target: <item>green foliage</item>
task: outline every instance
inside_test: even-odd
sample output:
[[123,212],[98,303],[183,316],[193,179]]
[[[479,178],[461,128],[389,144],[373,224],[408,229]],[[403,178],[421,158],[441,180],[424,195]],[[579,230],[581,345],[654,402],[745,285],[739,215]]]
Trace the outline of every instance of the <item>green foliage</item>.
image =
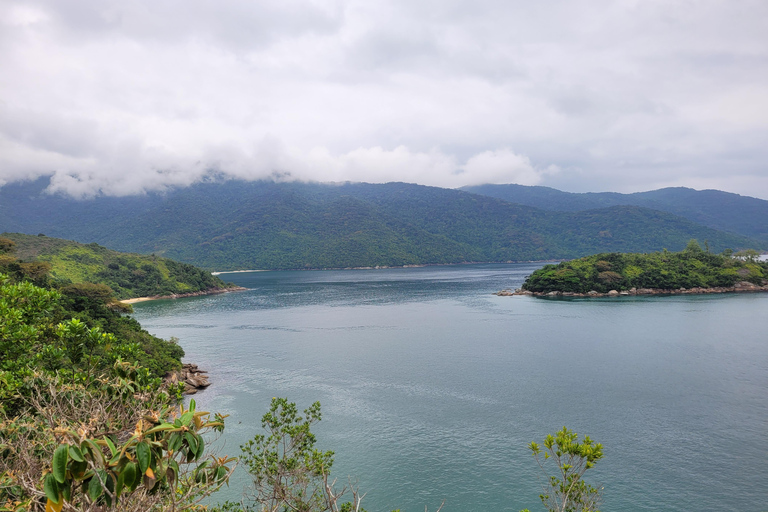
[[[618,206],[571,212],[546,211],[464,192],[402,183],[329,185],[301,183],[245,182],[235,180],[197,185],[149,197],[83,201],[62,200],[56,205],[63,214],[33,222],[29,216],[19,216],[14,223],[2,223],[30,233],[54,231],[84,240],[97,240],[114,248],[166,256],[211,269],[293,269],[362,267],[471,262],[499,262],[575,258],[598,252],[647,252],[666,247],[681,251],[690,238],[708,240],[713,252],[727,248],[766,247],[766,243],[714,230],[672,214],[637,206]],[[109,271],[100,278],[122,297],[121,280],[135,277],[137,286],[149,283],[155,278],[138,264],[135,269],[116,261],[108,261]],[[87,269],[97,264],[87,254],[71,251],[54,263],[54,269],[63,264],[73,276],[78,268]],[[30,207],[20,198],[12,203],[19,213]],[[35,237],[39,244],[51,243],[49,237]],[[17,195],[22,198],[35,195],[32,191]],[[78,279],[96,281],[81,275]]]
[[335,510],[335,494],[328,489],[328,478],[333,461],[333,451],[321,452],[314,447],[316,439],[309,427],[321,419],[320,406],[318,401],[304,411],[303,417],[299,415],[296,405],[283,398],[274,398],[270,410],[262,417],[262,425],[268,435],[259,434],[242,446],[243,462],[254,479],[255,491],[255,500],[264,510],[291,510],[302,512]]
[[[330,480],[330,471],[333,464],[333,452],[315,449],[316,437],[311,431],[311,426],[321,420],[320,404],[316,401],[300,415],[295,404],[284,398],[273,398],[269,411],[262,417],[262,426],[267,433],[257,435],[241,447],[243,454],[241,459],[253,479],[255,493],[252,497],[256,507],[228,502],[216,509],[220,512],[235,512],[240,510],[314,512],[366,512],[361,506],[362,497],[355,486],[335,487],[335,480]],[[350,492],[352,499],[343,501],[343,497]]]
[[[137,422],[132,435],[123,443],[109,435],[96,438],[84,437],[77,431],[59,429],[58,435],[61,442],[54,452],[51,471],[44,481],[44,490],[50,506],[66,503],[74,507],[97,503],[112,509],[122,510],[121,500],[131,503],[133,493],[164,493],[173,508],[182,508],[198,500],[200,492],[208,494],[225,483],[232,472],[234,459],[211,457],[203,462],[205,443],[202,433],[209,430],[220,431],[224,428],[223,417],[218,414],[211,422],[209,413],[196,411],[193,399],[188,410],[183,407],[167,407],[159,412],[150,412]],[[194,468],[184,477],[183,467],[194,463]]]
[[18,393],[23,391],[23,381],[37,369],[50,372],[68,371],[73,381],[89,383],[118,360],[141,364],[154,376],[162,376],[168,371],[180,368],[183,351],[175,342],[169,342],[150,335],[132,318],[124,317],[112,307],[114,299],[107,287],[96,285],[65,286],[61,291],[44,289],[27,281],[16,282],[8,275],[0,274],[0,355],[0,407],[0,411],[14,411],[19,405]]
[[0,408],[0,412],[10,405],[11,398],[15,396],[25,376],[29,375],[30,367],[34,365],[34,360],[41,347],[51,336],[50,315],[60,295],[54,291],[42,289],[27,282],[12,283],[8,276],[0,274],[0,355]]
[[715,190],[698,191],[684,187],[666,188],[652,191],[628,194],[622,194],[610,192],[598,193],[569,193],[546,187],[508,184],[506,185],[484,185],[463,187],[462,190],[546,210],[569,211],[579,211],[592,210],[621,205],[631,205],[654,209],[683,217],[695,223],[716,229],[762,240],[768,240],[768,226],[763,220],[768,217],[768,201]]
[[[228,481],[234,459],[210,457],[203,461],[206,444],[202,433],[223,429],[223,417],[216,415],[212,421],[208,413],[195,411],[194,401],[188,410],[173,404],[180,398],[181,387],[175,385],[165,390],[155,372],[134,363],[147,357],[140,344],[85,321],[121,327],[118,332],[133,334],[140,338],[148,336],[133,319],[125,319],[107,306],[113,298],[108,287],[93,285],[59,291],[43,289],[27,281],[15,282],[7,275],[0,275],[0,394],[0,510],[121,510],[142,511],[156,509],[192,510],[200,500]],[[158,345],[178,346],[150,337]]]
[[744,251],[733,256],[726,253],[718,255],[705,252],[693,239],[684,251],[674,253],[667,251],[643,254],[602,253],[575,260],[545,266],[530,275],[523,285],[523,289],[535,292],[550,292],[554,291],[584,293],[594,290],[603,293],[613,290],[621,291],[633,288],[650,288],[666,290],[733,286],[740,281],[747,281],[757,285],[768,284],[768,263],[758,261],[752,252]]
[[15,245],[14,241],[4,237],[0,237],[0,254],[8,253],[13,251]]
[[220,432],[224,426],[224,417],[195,410],[194,400],[188,409],[172,404],[174,394],[162,389],[160,380],[151,377],[146,370],[119,360],[111,369],[90,382],[69,378],[66,373],[35,372],[25,380],[27,391],[23,406],[14,414],[0,417],[0,510],[63,510],[115,510],[128,511],[165,510],[197,510],[197,503],[227,482],[236,459],[206,455],[205,431]]
[[[549,512],[597,512],[601,498],[600,490],[585,482],[583,478],[586,471],[592,468],[603,456],[601,444],[595,443],[587,436],[579,443],[577,434],[564,427],[554,435],[547,435],[543,442],[543,449],[537,442],[530,442],[529,447],[541,469],[547,477],[540,499]],[[555,475],[550,475],[545,466],[550,462],[555,464]]]
[[[51,371],[67,367],[74,373],[85,369],[86,377],[109,366],[118,358],[138,363],[149,370],[154,376],[164,376],[168,371],[180,368],[183,349],[178,345],[150,335],[133,319],[122,315],[131,311],[130,306],[119,303],[112,289],[108,285],[85,282],[71,282],[63,285],[60,280],[51,280],[46,273],[52,266],[46,262],[22,262],[15,257],[2,255],[0,270],[8,272],[0,281],[0,333],[4,334],[0,346],[10,355],[0,361],[0,372],[26,367],[30,354],[36,354],[36,364]],[[183,277],[196,286],[207,286],[209,278],[221,282],[209,274],[191,266],[165,260],[174,275]],[[41,241],[57,246],[69,247],[71,242],[43,237]],[[27,240],[40,240],[40,237],[22,237],[18,246],[22,251],[28,249]],[[11,390],[16,388],[16,378],[11,374],[2,378]],[[91,249],[112,254],[104,248],[87,246]],[[195,276],[208,276],[198,281],[194,281]],[[34,311],[34,319],[28,316]]]
[[158,257],[116,252],[95,244],[81,244],[76,242],[47,237],[14,234],[6,234],[10,242],[14,243],[17,256],[26,260],[37,260],[25,263],[20,261],[16,262],[19,274],[32,279],[49,273],[56,282],[71,288],[72,293],[93,298],[104,295],[106,289],[110,289],[110,296],[115,295],[121,299],[148,296],[163,296],[225,288],[229,286],[217,277],[192,265]]

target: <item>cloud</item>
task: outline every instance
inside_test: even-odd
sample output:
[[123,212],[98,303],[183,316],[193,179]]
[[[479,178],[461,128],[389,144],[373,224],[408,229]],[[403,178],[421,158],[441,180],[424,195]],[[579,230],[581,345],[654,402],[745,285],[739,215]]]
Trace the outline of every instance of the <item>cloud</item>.
[[768,198],[768,147],[768,40],[763,36],[768,4],[759,1],[731,2],[644,1],[386,0],[245,1],[115,0],[7,0],[0,5],[0,183],[53,174],[52,188],[82,195],[100,193],[122,195],[193,183],[213,171],[250,179],[279,176],[283,179],[354,181],[409,181],[451,187],[483,182],[541,184],[576,191],[601,190],[634,191],[669,185],[708,186]]
[[334,182],[358,181],[361,175],[366,175],[366,181],[380,183],[395,181],[415,182],[427,185],[454,187],[486,183],[510,183],[538,184],[544,174],[550,174],[552,169],[537,170],[533,167],[526,157],[517,155],[508,149],[480,153],[461,163],[453,156],[439,151],[415,152],[402,145],[389,151],[380,147],[360,148],[341,154],[333,155],[326,147],[316,147],[307,152],[288,146],[274,137],[266,137],[247,152],[243,152],[240,148],[221,146],[190,155],[186,159],[155,149],[143,150],[129,146],[116,152],[121,158],[92,161],[56,162],[60,165],[52,175],[48,192],[62,192],[80,198],[101,194],[118,196],[138,194],[178,186],[185,186],[214,176],[252,180],[265,179]]

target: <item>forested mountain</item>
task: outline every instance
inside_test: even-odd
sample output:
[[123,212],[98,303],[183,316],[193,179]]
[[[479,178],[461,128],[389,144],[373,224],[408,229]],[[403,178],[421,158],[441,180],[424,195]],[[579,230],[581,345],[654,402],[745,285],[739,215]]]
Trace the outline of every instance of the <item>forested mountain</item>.
[[625,194],[611,192],[593,193],[574,193],[564,192],[548,187],[508,184],[506,185],[485,185],[462,187],[464,191],[502,199],[509,202],[531,206],[547,210],[562,211],[578,211],[622,205],[634,205],[671,213],[712,228],[762,240],[768,241],[768,201],[751,197],[715,190],[696,190],[682,187],[666,188],[651,191]]
[[462,191],[400,183],[378,184],[328,184],[225,181],[204,183],[159,194],[134,197],[79,200],[41,194],[47,183],[42,181],[0,187],[0,226],[1,230],[50,235],[101,244],[118,250],[157,254],[211,269],[265,268],[270,269],[378,266],[481,261],[512,261],[574,258],[595,252],[681,250],[692,237],[708,244],[711,251],[748,248],[761,249],[768,245],[742,236],[719,232],[671,214],[636,206],[621,206],[583,211],[548,211]]

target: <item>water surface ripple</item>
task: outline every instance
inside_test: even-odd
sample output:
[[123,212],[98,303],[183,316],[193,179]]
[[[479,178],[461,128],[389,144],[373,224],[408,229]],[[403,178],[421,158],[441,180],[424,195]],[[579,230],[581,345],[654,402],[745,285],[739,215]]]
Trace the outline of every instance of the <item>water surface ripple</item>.
[[[242,273],[222,276],[249,289],[231,294],[135,304],[135,316],[148,331],[163,337],[177,336],[191,361],[208,370],[213,386],[195,397],[202,408],[231,414],[223,440],[225,453],[239,454],[238,446],[260,430],[260,419],[273,396],[284,396],[304,407],[319,399],[324,417],[317,430],[320,447],[336,451],[335,473],[342,481],[351,474],[368,493],[363,505],[370,511],[435,509],[444,498],[446,512],[540,510],[537,466],[525,445],[565,425],[604,444],[605,458],[594,471],[591,480],[605,486],[603,511],[765,511],[768,500],[768,294],[559,300],[493,296],[495,290],[517,287],[538,265],[508,264],[369,270]],[[237,499],[244,480],[241,474],[225,497]]]

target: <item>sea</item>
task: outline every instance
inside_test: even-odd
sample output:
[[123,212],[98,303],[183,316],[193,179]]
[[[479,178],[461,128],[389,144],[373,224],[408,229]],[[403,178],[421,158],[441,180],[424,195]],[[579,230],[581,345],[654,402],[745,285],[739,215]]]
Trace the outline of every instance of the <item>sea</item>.
[[[584,478],[603,493],[602,511],[768,511],[768,294],[739,294],[557,299],[493,295],[497,290],[517,288],[541,263],[464,265],[368,270],[286,271],[226,273],[220,276],[248,290],[210,296],[136,303],[134,317],[151,333],[166,338],[176,337],[186,353],[185,360],[207,370],[212,386],[192,397],[200,410],[229,414],[224,434],[210,445],[220,454],[239,455],[241,445],[262,431],[261,420],[273,397],[286,397],[302,409],[319,400],[323,418],[314,428],[318,448],[336,452],[332,473],[340,485],[352,483],[365,493],[363,507],[369,512],[438,510],[446,512],[545,510],[538,499],[547,475],[555,472],[550,460],[541,468],[527,446],[565,427],[602,444],[604,456]],[[250,478],[241,467],[216,500],[240,500],[250,492]]]

